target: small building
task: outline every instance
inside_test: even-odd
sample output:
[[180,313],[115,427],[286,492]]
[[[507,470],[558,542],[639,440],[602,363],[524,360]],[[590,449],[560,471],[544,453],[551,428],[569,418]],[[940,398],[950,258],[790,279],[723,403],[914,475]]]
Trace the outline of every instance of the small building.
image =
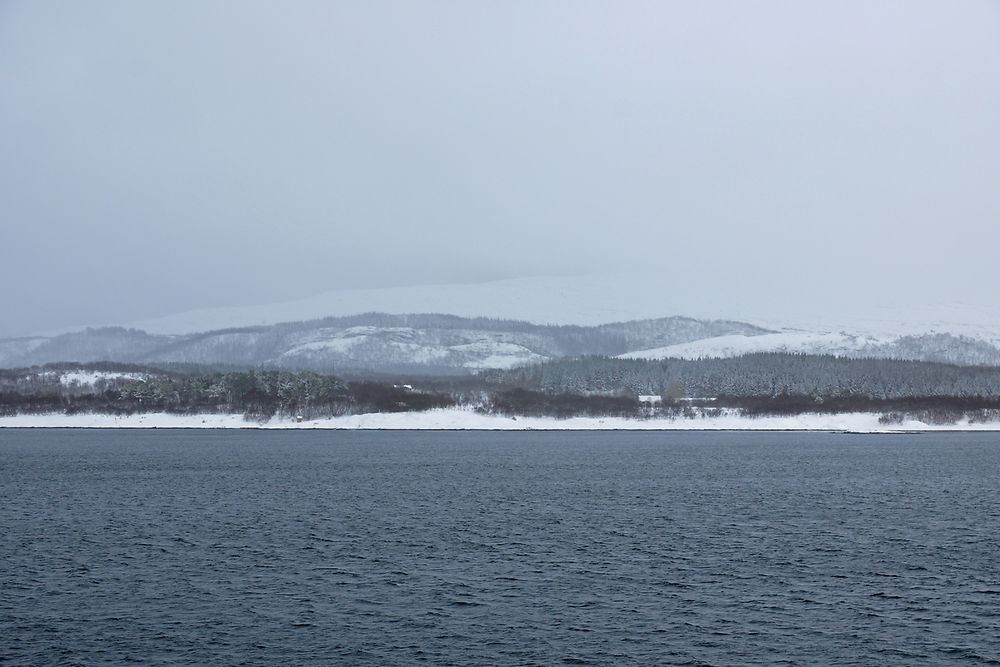
[[638,401],[643,405],[651,407],[662,404],[662,396],[658,395],[638,395]]

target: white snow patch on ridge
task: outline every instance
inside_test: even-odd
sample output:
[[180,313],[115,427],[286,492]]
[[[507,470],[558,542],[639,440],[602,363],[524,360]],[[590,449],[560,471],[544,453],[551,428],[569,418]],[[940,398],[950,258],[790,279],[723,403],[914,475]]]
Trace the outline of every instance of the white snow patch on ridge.
[[466,368],[477,369],[508,369],[513,367],[547,360],[547,358],[537,354],[520,345],[488,340],[471,343],[451,346],[449,349],[455,352],[471,355],[475,358],[463,364]]
[[[391,358],[400,362],[417,363],[430,363],[444,361],[469,369],[508,368],[548,359],[518,344],[487,338],[472,340],[464,338],[467,342],[441,342],[439,335],[423,333],[409,327],[389,327],[359,326],[341,330],[323,329],[302,342],[281,353],[280,357],[285,360],[303,357],[310,359],[330,358],[337,363],[349,363],[359,358],[364,362],[369,361],[356,349],[363,343],[369,344],[368,352],[378,359]],[[455,332],[453,337],[463,338],[461,332]],[[362,355],[354,359],[350,357],[356,354]],[[344,359],[338,359],[336,355],[343,355]]]
[[749,336],[734,334],[652,349],[624,353],[618,358],[646,359],[655,360],[670,358],[689,359],[734,357],[757,352],[780,352],[843,355],[857,353],[874,346],[891,342],[895,337],[889,336],[855,335],[851,334],[795,331],[786,331],[777,333]]
[[68,371],[61,373],[59,380],[63,386],[93,386],[100,380],[146,380],[145,376],[140,373],[110,372],[97,371]]

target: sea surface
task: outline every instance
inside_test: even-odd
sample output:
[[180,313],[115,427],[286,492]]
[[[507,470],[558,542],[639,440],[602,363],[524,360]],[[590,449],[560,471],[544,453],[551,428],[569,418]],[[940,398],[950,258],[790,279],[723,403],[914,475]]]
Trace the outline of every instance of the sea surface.
[[0,430],[0,664],[378,665],[739,664],[840,665],[1000,664],[1000,434],[851,435],[826,433],[334,432],[35,430]]

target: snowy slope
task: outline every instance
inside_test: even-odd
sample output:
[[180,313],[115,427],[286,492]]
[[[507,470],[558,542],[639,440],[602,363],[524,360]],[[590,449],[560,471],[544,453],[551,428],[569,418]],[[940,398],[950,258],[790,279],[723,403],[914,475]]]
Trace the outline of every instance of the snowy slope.
[[545,360],[549,358],[533,351],[524,340],[521,345],[500,333],[468,331],[439,332],[409,327],[358,326],[341,329],[325,328],[304,334],[301,338],[269,362],[277,365],[303,368],[332,367],[366,367],[375,369],[414,366],[442,367],[472,369],[491,368],[507,368]]
[[[71,336],[0,341],[0,366],[56,361],[112,360],[142,362],[178,361],[188,363],[276,364],[307,368],[379,368],[421,365],[464,369],[505,368],[567,355],[604,354],[650,359],[720,357],[768,351],[900,358],[968,364],[1000,365],[1000,307],[953,298],[944,303],[921,299],[905,302],[874,287],[857,294],[842,293],[803,302],[760,291],[753,281],[734,280],[731,291],[706,293],[692,285],[660,274],[627,274],[520,278],[482,283],[333,291],[304,299],[267,305],[201,310],[130,324],[131,329],[103,329]],[[417,326],[377,324],[353,330],[316,330],[294,335],[262,331],[262,326],[371,313],[432,313],[516,320],[538,324],[597,326],[613,322],[657,321],[682,313],[694,327],[675,329],[673,338],[649,338],[640,327],[622,330],[621,347],[554,344],[523,332],[503,334],[471,326],[462,332]],[[727,321],[745,329],[696,330],[705,323]]]
[[758,336],[730,335],[703,339],[697,341],[630,352],[617,356],[623,358],[656,360],[671,358],[687,359],[726,358],[761,352],[773,352],[860,357],[886,358],[959,364],[1000,366],[1000,347],[988,337],[979,338],[938,333],[902,336],[800,331],[787,330]]
[[851,356],[889,343],[896,338],[889,336],[855,335],[844,333],[811,332],[791,330],[751,337],[739,335],[730,335],[706,339],[693,342],[626,353],[619,358],[652,359],[679,358],[688,359],[733,357],[756,352],[776,352],[826,354]]
[[767,333],[762,329],[738,322],[666,318],[603,325],[596,327],[546,327],[518,321],[478,319],[428,314],[392,315],[370,313],[356,316],[182,335],[151,335],[133,329],[109,328],[59,335],[34,346],[13,345],[6,349],[0,340],[0,367],[32,366],[53,362],[81,362],[108,361],[147,364],[171,363],[298,368],[327,372],[358,371],[444,373],[492,368],[508,368],[567,356],[620,354],[627,351],[682,343],[725,335]]

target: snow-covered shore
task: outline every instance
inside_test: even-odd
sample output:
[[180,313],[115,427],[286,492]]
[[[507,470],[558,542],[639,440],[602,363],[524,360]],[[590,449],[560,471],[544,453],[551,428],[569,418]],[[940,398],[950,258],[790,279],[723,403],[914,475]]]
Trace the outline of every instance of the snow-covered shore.
[[883,433],[925,431],[1000,431],[1000,422],[970,423],[964,419],[952,424],[929,424],[909,418],[897,424],[880,424],[878,413],[807,414],[750,418],[726,411],[716,416],[638,419],[610,417],[580,417],[565,419],[542,417],[506,417],[480,414],[472,410],[452,408],[420,412],[359,414],[299,422],[286,418],[276,418],[263,423],[245,421],[241,415],[220,414],[186,415],[155,413],[120,416],[101,414],[66,414],[21,415],[0,417],[0,428],[170,428],[399,430],[755,430],[846,431],[864,433]]

